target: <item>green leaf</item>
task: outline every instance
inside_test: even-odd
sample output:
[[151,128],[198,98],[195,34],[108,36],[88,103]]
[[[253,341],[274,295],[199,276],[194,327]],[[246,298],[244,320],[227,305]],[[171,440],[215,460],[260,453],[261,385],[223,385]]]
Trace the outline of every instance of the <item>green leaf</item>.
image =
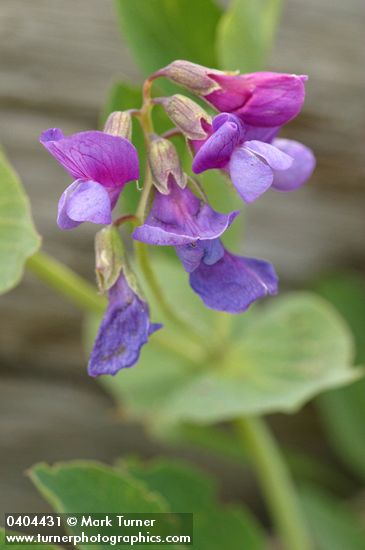
[[107,511],[111,513],[117,513],[124,510],[133,513],[153,512],[157,513],[166,511],[166,505],[160,497],[147,490],[144,486],[129,476],[110,467],[91,461],[76,461],[67,463],[59,463],[51,467],[43,463],[37,464],[29,472],[30,477],[37,488],[58,513],[81,513],[86,511],[90,513],[97,513]]
[[[14,550],[22,550],[27,547],[28,547],[34,550],[62,550],[61,546],[42,544],[16,544],[12,543],[10,544],[5,542],[5,530],[0,526],[0,550],[9,550],[10,547]],[[6,532],[7,535],[21,536],[27,534],[24,532],[20,533],[20,532],[11,531],[7,529]]]
[[202,472],[181,461],[166,459],[158,459],[145,464],[138,460],[128,461],[119,461],[119,467],[123,470],[127,470],[131,475],[144,483],[151,491],[159,493],[169,504],[172,511],[179,511],[183,513],[199,512],[208,509],[216,499],[217,489],[215,484],[211,478]]
[[307,487],[301,491],[302,501],[309,525],[312,531],[314,541],[318,550],[363,550],[365,547],[365,529],[363,523],[355,515],[349,506],[341,502],[328,494],[317,489]]
[[241,341],[229,350],[227,359],[213,369],[198,373],[187,384],[177,389],[161,412],[161,417],[173,422],[183,421],[188,422],[209,423],[232,419],[244,415],[258,415],[267,413],[295,411],[307,401],[322,391],[349,383],[363,374],[357,370],[351,368],[353,352],[351,335],[343,321],[331,306],[314,295],[303,293],[297,293],[273,300],[262,312],[258,313],[242,335]]
[[[170,511],[165,500],[157,494],[151,491],[143,484],[126,473],[101,464],[84,461],[80,462],[60,463],[52,467],[45,464],[39,464],[33,467],[30,472],[30,477],[37,488],[58,513],[86,513],[90,514],[99,513],[166,513]],[[79,525],[71,530],[73,534],[80,534],[84,528]],[[95,545],[94,548],[110,548],[109,544]],[[80,548],[90,549],[91,545],[80,545]],[[162,548],[159,544],[156,549]],[[104,530],[100,529],[101,535]]]
[[263,68],[268,54],[270,50],[281,11],[281,0],[232,0],[230,7],[223,16],[218,27],[217,38],[217,49],[221,69],[238,70],[244,72],[256,71]]
[[132,475],[142,481],[150,490],[159,494],[170,504],[172,511],[187,512],[194,512],[194,544],[201,550],[237,550],[237,545],[248,550],[264,550],[266,546],[263,531],[251,514],[247,510],[238,507],[224,506],[218,504],[215,485],[209,477],[195,469],[177,461],[159,460],[145,466],[137,463],[127,466]]
[[12,288],[18,283],[22,276],[25,262],[32,254],[36,252],[40,245],[40,238],[35,230],[30,211],[29,203],[18,177],[10,166],[1,150],[0,151],[0,294],[5,292]]
[[[363,419],[365,415],[365,380],[361,380],[349,386],[323,395],[318,401],[321,418],[324,428],[332,446],[344,463],[365,480],[365,434],[363,424]],[[349,273],[330,275],[317,285],[318,292],[332,303],[347,321],[355,338],[356,350],[356,361],[365,364],[365,285],[363,277]]]
[[116,0],[119,18],[123,34],[126,38],[145,76],[164,66],[176,59],[185,59],[212,67],[216,66],[214,50],[215,31],[221,12],[213,0],[200,0],[192,5],[191,0],[140,0],[136,1],[124,0]]
[[[231,318],[234,341],[222,340],[217,334],[217,323],[230,320],[205,308],[189,288],[186,275],[177,263],[156,255],[153,264],[168,300],[191,325],[202,334],[202,342],[208,341],[217,346],[218,362],[203,363],[204,358],[195,358],[195,347],[168,322],[164,329],[152,337],[149,345],[144,347],[139,364],[104,382],[128,414],[144,420],[149,425],[164,431],[178,422],[207,424],[235,418],[244,415],[294,411],[322,391],[349,383],[362,376],[362,372],[351,368],[353,352],[351,335],[342,319],[330,305],[313,294],[299,293],[271,300],[266,308],[255,307],[252,312]],[[146,288],[147,298],[151,302],[155,320],[164,320],[158,313],[158,307]],[[243,322],[246,315],[250,322]]]

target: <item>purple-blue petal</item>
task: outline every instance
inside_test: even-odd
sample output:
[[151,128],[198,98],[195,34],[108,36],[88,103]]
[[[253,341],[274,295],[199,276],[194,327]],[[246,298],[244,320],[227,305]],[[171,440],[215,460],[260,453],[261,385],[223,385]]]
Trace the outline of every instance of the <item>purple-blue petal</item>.
[[107,187],[122,187],[129,181],[139,179],[139,164],[137,152],[134,146],[125,138],[108,134],[100,131],[89,131],[77,133],[67,137],[57,128],[44,131],[39,140],[44,146],[68,172],[74,179],[93,180]]
[[193,160],[192,169],[194,173],[200,173],[208,169],[223,168],[229,160],[232,153],[237,145],[243,138],[243,130],[242,123],[234,116],[223,113],[213,120],[213,126],[214,132],[204,143],[199,149]]
[[112,220],[111,209],[111,203],[108,191],[101,185],[94,181],[75,180],[64,192],[61,196],[58,206],[58,215],[57,222],[60,228],[64,230],[71,229],[86,221],[98,224],[110,224]]
[[190,275],[190,284],[193,290],[197,293],[208,308],[235,314],[243,312],[255,301],[268,295],[275,295],[278,290],[278,280],[273,266],[267,261],[250,258],[240,257],[225,251],[224,256],[217,262],[212,265],[206,265],[203,261]]
[[212,239],[214,240],[198,241],[186,245],[176,246],[175,248],[176,252],[186,272],[190,273],[197,269],[202,261],[208,265],[212,265],[224,256],[224,248],[219,239]]
[[271,168],[279,171],[286,170],[290,167],[293,162],[293,158],[278,148],[270,144],[261,141],[255,140],[245,141],[244,147],[264,159]]
[[249,141],[252,140],[257,140],[268,143],[271,143],[281,129],[281,126],[271,127],[257,127],[245,124],[246,131],[245,136],[245,140]]
[[292,140],[278,138],[273,141],[273,145],[293,158],[293,163],[286,171],[274,171],[274,178],[272,186],[275,189],[279,191],[289,191],[294,190],[301,186],[309,179],[312,174],[316,164],[315,156],[309,148],[299,142]]
[[148,305],[137,296],[129,286],[123,274],[109,291],[109,304],[96,338],[89,362],[88,371],[91,376],[97,376],[107,374],[115,375],[120,369],[131,367],[138,361],[142,346],[147,343],[149,336],[162,326],[150,323]]
[[232,182],[242,199],[248,203],[255,201],[260,196],[270,187],[273,181],[273,172],[269,165],[253,153],[242,146],[235,149],[230,161],[229,167],[229,171]]
[[208,204],[201,201],[191,192],[189,188],[182,189],[174,183],[170,188],[170,194],[166,195],[156,192],[152,208],[144,224],[135,229],[132,235],[134,239],[153,245],[164,246],[177,246],[187,244],[200,239],[214,239],[221,236],[240,212],[232,212],[228,215],[219,213],[213,210]]

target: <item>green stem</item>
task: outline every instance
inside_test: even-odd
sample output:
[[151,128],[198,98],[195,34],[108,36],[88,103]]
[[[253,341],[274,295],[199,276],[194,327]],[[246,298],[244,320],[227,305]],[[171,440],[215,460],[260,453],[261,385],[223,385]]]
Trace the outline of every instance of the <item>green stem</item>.
[[148,165],[147,163],[146,169],[146,173],[143,188],[139,202],[137,208],[135,216],[139,223],[143,224],[146,214],[147,206],[149,202],[150,195],[153,189],[153,185],[152,176]]
[[301,512],[300,505],[293,483],[278,445],[263,420],[251,417],[238,420],[238,429],[251,456],[252,465],[255,470],[273,520],[281,537],[284,547],[288,550],[312,550],[313,546],[308,533],[306,524]]
[[141,241],[136,241],[135,246],[137,259],[146,281],[148,284],[157,302],[157,304],[161,311],[169,320],[179,327],[192,338],[201,344],[201,339],[197,333],[182,319],[178,316],[170,306],[161,288],[149,261],[147,245]]
[[82,309],[90,313],[103,313],[106,305],[106,300],[97,294],[93,285],[89,283],[70,269],[50,256],[42,252],[38,252],[29,258],[26,264],[27,269],[52,288],[67,298],[76,305]]

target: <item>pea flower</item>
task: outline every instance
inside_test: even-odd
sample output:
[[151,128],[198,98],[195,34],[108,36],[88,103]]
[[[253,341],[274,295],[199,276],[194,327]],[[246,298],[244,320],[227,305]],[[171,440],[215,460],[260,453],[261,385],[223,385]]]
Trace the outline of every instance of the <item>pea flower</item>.
[[58,217],[57,221],[60,228],[65,230],[74,228],[87,221],[97,224],[109,224],[112,220],[112,211],[125,184],[139,178],[139,163],[136,149],[126,138],[98,131],[89,131],[77,133],[67,137],[57,128],[52,128],[42,133],[40,141],[51,154],[75,180],[62,194],[58,206]]
[[202,239],[206,240],[215,239],[223,234],[233,221],[239,212],[235,211],[227,215],[216,212],[207,203],[202,201],[186,187],[183,189],[174,182],[169,185],[169,195],[156,192],[152,207],[143,225],[136,228],[131,236],[135,239],[152,245],[165,246],[177,246],[195,242]]
[[109,289],[109,302],[108,307],[99,329],[90,358],[88,369],[89,374],[93,377],[106,374],[115,375],[119,370],[133,366],[138,361],[142,346],[147,343],[149,336],[159,329],[162,325],[150,322],[148,305],[135,290],[122,270],[119,277],[114,285]]
[[135,229],[132,235],[134,239],[153,245],[164,246],[173,246],[185,269],[189,274],[191,287],[201,298],[207,307],[232,313],[239,313],[246,310],[252,302],[269,294],[275,294],[277,290],[277,278],[273,267],[265,261],[235,256],[225,250],[219,238],[230,225],[239,212],[234,211],[227,215],[215,212],[207,203],[200,200],[188,188],[182,189],[177,184],[170,186],[170,195],[156,193],[153,205],[144,224]]
[[194,245],[188,245],[176,247],[176,251],[186,270],[189,274],[190,287],[202,300],[208,308],[234,314],[243,313],[255,301],[269,295],[275,295],[278,291],[278,279],[273,266],[269,262],[259,259],[238,256],[231,253],[224,248],[220,240],[200,241]]
[[225,72],[209,68],[183,60],[177,60],[154,74],[153,78],[164,76],[185,87],[201,97],[220,112],[229,112],[235,114],[249,125],[267,127],[280,126],[292,120],[300,111],[304,102],[305,92],[304,84],[308,77],[303,75],[269,72],[259,72],[247,74],[241,74]]
[[193,161],[192,168],[195,173],[200,173],[206,170],[215,168],[227,171],[230,175],[232,182],[242,199],[249,203],[254,201],[270,187],[282,191],[288,191],[296,189],[305,183],[312,173],[315,165],[315,159],[311,150],[298,142],[292,140],[275,138],[279,128],[256,128],[246,125],[235,115],[227,113],[222,113],[213,119],[212,126],[212,132],[209,138],[202,142],[193,141],[193,146],[197,151]]

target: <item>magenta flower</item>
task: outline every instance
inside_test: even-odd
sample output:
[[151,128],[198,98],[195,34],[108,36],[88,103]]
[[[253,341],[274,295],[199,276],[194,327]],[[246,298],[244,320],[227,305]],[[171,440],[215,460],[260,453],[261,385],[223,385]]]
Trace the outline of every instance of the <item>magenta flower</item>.
[[210,241],[201,241],[194,246],[188,245],[176,247],[176,251],[186,270],[190,273],[189,278],[191,287],[199,296],[208,308],[235,314],[242,313],[255,301],[269,295],[275,295],[278,291],[278,279],[273,266],[264,260],[237,256],[224,249],[220,239]]
[[97,376],[105,374],[115,375],[120,369],[131,367],[138,361],[142,346],[147,343],[149,337],[152,333],[161,328],[160,324],[150,324],[148,305],[130,287],[126,278],[122,272],[117,281],[109,291],[109,302],[108,307],[99,329],[89,361],[88,371],[91,376]]
[[60,228],[65,230],[74,228],[86,221],[98,224],[109,224],[112,220],[112,211],[125,184],[139,178],[139,163],[136,149],[127,139],[97,131],[80,132],[66,138],[59,128],[52,128],[42,133],[40,141],[47,149],[75,180],[64,192],[60,199],[58,207],[58,224]]
[[218,89],[205,96],[205,100],[221,112],[229,112],[238,116],[241,120],[250,125],[267,127],[282,126],[297,116],[301,109],[304,102],[305,94],[304,84],[308,76],[291,74],[267,72],[257,72],[250,74],[229,75],[225,74],[213,74],[209,76],[220,85]]
[[305,92],[304,84],[308,76],[291,74],[268,72],[259,72],[248,74],[238,74],[225,72],[212,69],[184,60],[177,60],[155,73],[154,78],[164,76],[187,88],[195,94],[199,95],[219,111],[233,113],[242,119],[245,123],[255,126],[273,127],[285,124],[294,118],[300,111],[304,102]]
[[131,236],[135,239],[152,245],[167,246],[177,246],[195,242],[199,240],[206,240],[215,239],[223,234],[240,212],[236,211],[227,215],[216,212],[207,203],[200,200],[191,192],[189,188],[182,189],[175,183],[171,183],[168,195],[156,192],[152,208],[144,224],[136,228]]
[[305,183],[312,173],[315,165],[315,159],[313,153],[305,146],[295,141],[274,138],[279,128],[257,128],[245,125],[237,116],[227,113],[222,113],[213,119],[211,136],[201,144],[193,141],[193,146],[197,151],[192,166],[193,171],[197,173],[216,168],[225,170],[229,173],[233,184],[242,198],[247,202],[253,202],[270,187],[283,191],[289,191],[297,188]]

